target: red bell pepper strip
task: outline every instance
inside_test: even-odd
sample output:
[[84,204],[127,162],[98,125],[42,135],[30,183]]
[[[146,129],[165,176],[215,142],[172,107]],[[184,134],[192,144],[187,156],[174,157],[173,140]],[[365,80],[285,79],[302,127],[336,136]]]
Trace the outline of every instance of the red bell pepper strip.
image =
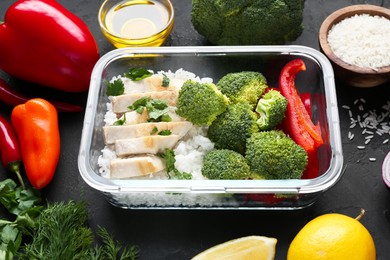
[[[14,107],[15,106],[27,102],[30,98],[17,91],[9,85],[2,79],[0,79],[0,100],[9,105]],[[53,104],[59,112],[80,112],[84,109],[81,106],[73,104],[58,101],[50,100],[48,101]]]
[[323,142],[321,135],[319,126],[314,125],[309,114],[306,110],[304,105],[295,87],[295,79],[298,72],[306,70],[305,63],[300,59],[295,59],[286,64],[282,70],[279,80],[279,87],[282,94],[287,98],[288,102],[286,118],[291,137],[296,143],[304,148],[309,154],[318,148]]
[[[318,152],[316,148],[313,152],[308,153],[308,164],[302,176],[302,179],[310,179],[318,177],[319,169]],[[300,93],[299,95],[309,116],[311,117],[311,94],[309,93]]]
[[22,148],[22,157],[26,174],[30,182],[35,188],[40,189],[44,188],[52,179],[54,175],[59,158],[60,152],[60,137],[57,112],[54,106],[44,99],[37,98],[30,100],[24,104],[16,106],[13,110],[11,116],[12,123],[15,129]]
[[22,159],[19,142],[15,131],[11,123],[7,119],[0,115],[0,151],[2,163],[4,167],[8,169],[12,172],[15,173],[23,189],[25,189],[25,185],[22,177],[20,173],[21,163]]
[[88,89],[92,70],[99,57],[98,47],[92,33],[83,21],[54,0],[19,0],[10,6],[5,15],[4,22],[0,24],[0,69],[15,77],[49,87],[68,92],[82,92]]

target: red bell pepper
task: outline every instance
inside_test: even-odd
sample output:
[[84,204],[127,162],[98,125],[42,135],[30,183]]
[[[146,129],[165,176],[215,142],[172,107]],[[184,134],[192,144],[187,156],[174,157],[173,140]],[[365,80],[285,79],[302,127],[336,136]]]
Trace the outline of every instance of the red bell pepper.
[[91,32],[83,21],[54,0],[20,0],[11,5],[5,15],[4,22],[0,24],[0,69],[15,77],[41,85],[68,92],[82,92],[88,89],[92,69],[99,57],[98,47]]
[[288,102],[286,118],[291,137],[296,143],[304,148],[309,154],[316,150],[319,146],[323,144],[323,140],[321,136],[319,125],[314,125],[309,114],[306,109],[296,89],[295,83],[295,79],[298,72],[306,70],[305,63],[300,59],[295,59],[285,65],[281,73],[279,80],[279,85],[282,95],[287,98]]

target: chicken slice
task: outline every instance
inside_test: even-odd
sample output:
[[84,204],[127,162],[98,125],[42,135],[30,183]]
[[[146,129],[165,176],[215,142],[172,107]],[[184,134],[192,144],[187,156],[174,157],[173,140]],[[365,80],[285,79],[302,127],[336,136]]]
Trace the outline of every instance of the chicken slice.
[[166,122],[146,123],[124,126],[103,126],[103,133],[105,144],[114,144],[116,140],[124,139],[128,139],[141,137],[150,136],[157,130],[157,133],[163,130],[170,130],[172,135],[178,135],[180,138],[186,135],[193,125],[187,121],[182,121],[178,122]]
[[114,113],[122,113],[130,111],[128,107],[134,103],[136,101],[146,96],[152,98],[150,99],[154,99],[163,100],[167,102],[168,106],[176,106],[178,97],[178,92],[176,91],[157,91],[153,92],[137,93],[132,93],[123,95],[115,96],[112,97],[112,109]]
[[176,145],[180,138],[180,135],[172,135],[167,136],[157,135],[147,136],[135,138],[125,139],[120,139],[115,141],[115,152],[118,157],[122,157],[131,155],[144,154],[156,154],[163,151],[167,148],[171,149]]
[[122,179],[148,175],[154,173],[161,171],[165,169],[165,163],[161,157],[155,156],[144,156],[140,156],[122,159],[114,159],[110,161],[110,178]]
[[169,83],[168,86],[162,86],[163,84],[163,75],[158,75],[156,74],[139,81],[134,81],[130,79],[126,78],[122,78],[122,80],[125,86],[125,94],[136,93],[152,92],[157,91],[164,91],[171,90],[178,91],[182,86],[185,81],[181,79],[169,79]]

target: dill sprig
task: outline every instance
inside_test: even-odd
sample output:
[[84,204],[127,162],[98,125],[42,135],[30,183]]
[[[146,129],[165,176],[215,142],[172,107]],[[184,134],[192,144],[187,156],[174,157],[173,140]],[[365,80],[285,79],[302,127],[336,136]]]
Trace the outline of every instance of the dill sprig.
[[37,228],[32,230],[30,234],[32,243],[24,245],[22,252],[18,255],[19,259],[135,259],[138,254],[138,249],[134,246],[122,248],[119,242],[114,240],[105,229],[99,227],[97,233],[103,244],[93,247],[95,236],[91,229],[87,224],[88,216],[86,205],[84,202],[78,202],[70,201],[66,203],[60,202],[48,204],[47,208],[43,210],[37,222]]

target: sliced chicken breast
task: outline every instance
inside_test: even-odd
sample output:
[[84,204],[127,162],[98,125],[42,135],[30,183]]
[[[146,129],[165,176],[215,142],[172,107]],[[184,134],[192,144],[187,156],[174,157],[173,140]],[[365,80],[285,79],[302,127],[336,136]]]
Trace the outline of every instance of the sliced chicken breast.
[[165,169],[165,163],[163,159],[157,156],[148,156],[140,156],[122,159],[115,159],[111,160],[110,165],[110,178],[121,179],[130,178],[139,176],[143,176],[147,175],[161,171]]
[[180,138],[180,135],[172,135],[167,136],[155,135],[135,138],[127,139],[120,139],[115,141],[115,152],[118,157],[122,157],[127,156],[141,154],[156,154],[163,151],[167,148],[171,149],[176,145]]
[[103,126],[103,133],[105,144],[114,144],[116,140],[137,138],[141,137],[150,136],[157,130],[157,133],[163,130],[170,130],[172,135],[178,135],[180,138],[187,134],[193,125],[187,121],[182,121],[178,122],[166,122],[146,123],[124,126]]
[[163,86],[163,75],[160,75],[156,74],[144,79],[139,81],[134,81],[130,79],[126,78],[122,78],[122,80],[125,86],[125,94],[136,93],[152,92],[157,91],[171,91],[169,90],[177,91],[180,89],[185,81],[181,79],[171,79],[170,77],[168,86]]
[[157,99],[166,101],[169,106],[176,106],[178,97],[178,92],[176,91],[156,91],[156,92],[134,93],[116,96],[112,96],[112,109],[114,113],[124,113],[130,111],[128,107],[141,98],[146,96],[151,98],[152,99]]

